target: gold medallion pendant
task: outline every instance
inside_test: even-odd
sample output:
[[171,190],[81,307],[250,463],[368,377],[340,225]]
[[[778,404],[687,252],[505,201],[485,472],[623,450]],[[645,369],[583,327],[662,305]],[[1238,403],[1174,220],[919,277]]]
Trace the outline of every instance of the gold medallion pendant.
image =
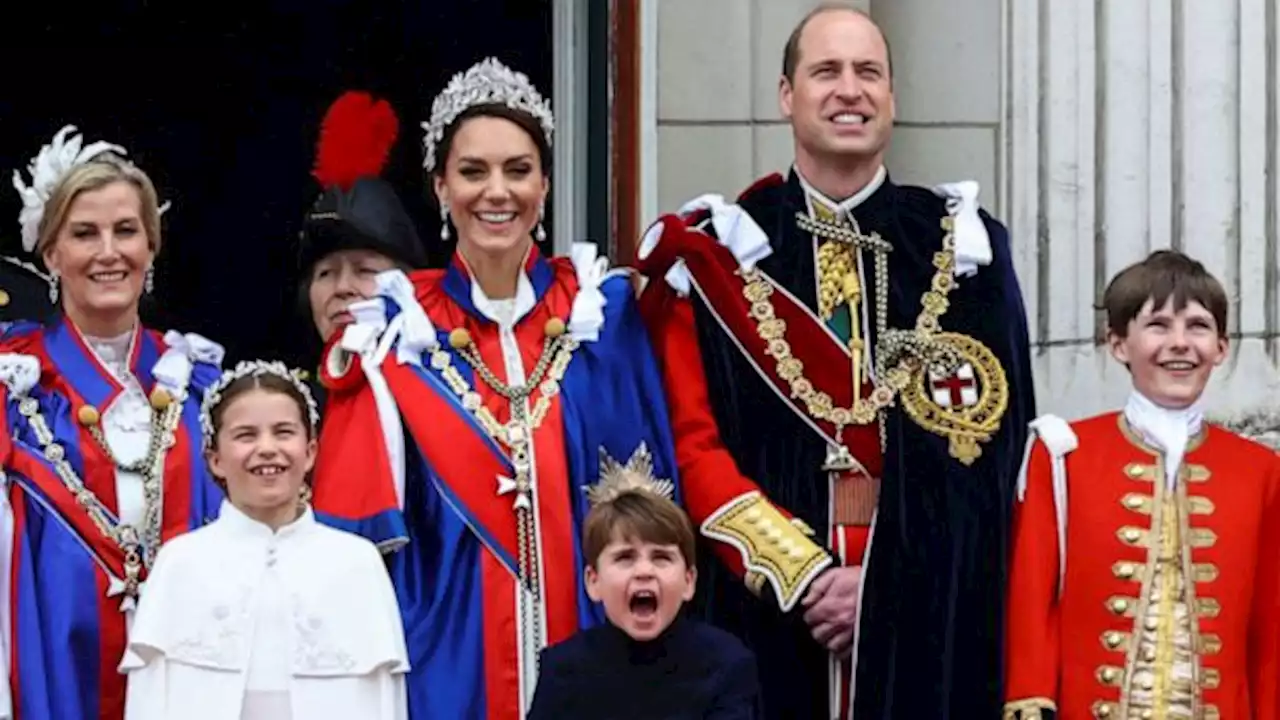
[[919,365],[901,394],[902,408],[917,424],[929,431],[947,438],[951,455],[966,465],[971,465],[982,453],[979,443],[987,442],[998,429],[1009,402],[1009,389],[1006,376],[995,354],[983,344],[972,337],[952,332],[940,332],[933,335],[932,342],[946,346],[960,360],[952,369],[935,363]]

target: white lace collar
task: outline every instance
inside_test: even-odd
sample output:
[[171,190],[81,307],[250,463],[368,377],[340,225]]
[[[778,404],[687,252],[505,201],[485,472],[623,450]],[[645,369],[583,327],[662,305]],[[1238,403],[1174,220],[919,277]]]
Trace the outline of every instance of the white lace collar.
[[1203,428],[1204,420],[1202,405],[1198,400],[1185,408],[1168,408],[1158,405],[1135,390],[1130,395],[1123,412],[1126,421],[1145,441],[1163,452],[1168,486],[1173,486],[1190,440],[1198,436]]

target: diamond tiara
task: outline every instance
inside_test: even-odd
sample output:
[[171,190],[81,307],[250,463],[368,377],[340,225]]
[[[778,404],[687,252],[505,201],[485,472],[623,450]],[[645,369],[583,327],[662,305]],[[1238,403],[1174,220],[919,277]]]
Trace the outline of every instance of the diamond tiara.
[[279,361],[252,360],[239,362],[234,368],[224,371],[218,380],[205,391],[201,407],[200,418],[205,450],[212,448],[214,432],[212,412],[223,400],[222,394],[230,384],[244,377],[270,375],[277,376],[290,382],[306,401],[308,421],[313,438],[319,424],[319,413],[317,404],[308,388],[297,373]]
[[425,132],[424,143],[425,156],[424,167],[429,174],[434,171],[438,162],[437,151],[446,131],[462,113],[474,106],[488,104],[500,104],[512,109],[527,113],[537,120],[544,133],[547,144],[551,146],[554,127],[554,120],[550,104],[540,94],[525,74],[513,70],[490,56],[463,72],[456,74],[433,102],[429,121],[421,124]]

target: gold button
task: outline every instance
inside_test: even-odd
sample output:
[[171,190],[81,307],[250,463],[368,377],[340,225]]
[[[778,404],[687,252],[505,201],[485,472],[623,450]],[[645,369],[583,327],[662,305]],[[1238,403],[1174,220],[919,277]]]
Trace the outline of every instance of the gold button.
[[1154,617],[1147,617],[1144,621],[1144,626],[1146,630],[1151,631],[1156,631],[1159,627],[1159,622],[1158,618]]
[[1123,535],[1125,540],[1131,543],[1137,542],[1141,536],[1141,531],[1131,528],[1125,530]]
[[448,337],[451,347],[458,349],[462,349],[468,347],[471,343],[471,337],[468,331],[463,328],[456,328],[450,332]]
[[552,338],[559,337],[565,333],[566,329],[566,324],[561,318],[553,317],[547,321],[544,331],[547,337]]
[[1094,711],[1097,718],[1108,718],[1112,716],[1112,706],[1109,704],[1101,703],[1095,707]]
[[1111,603],[1111,607],[1114,612],[1118,614],[1124,613],[1128,609],[1129,605],[1127,600],[1123,598],[1116,598]]
[[1100,670],[1099,676],[1104,683],[1112,683],[1117,679],[1118,674],[1115,668],[1109,667],[1105,667]]
[[80,424],[85,427],[91,427],[97,424],[100,419],[100,414],[94,406],[90,405],[83,405],[77,412],[77,419]]
[[1131,509],[1137,509],[1142,507],[1144,500],[1143,496],[1135,495],[1127,495],[1124,499],[1125,506]]
[[0,307],[9,305],[11,298],[10,294],[6,291],[0,289]]
[[1135,574],[1136,568],[1134,564],[1125,562],[1117,564],[1114,571],[1117,577],[1121,579],[1129,579]]
[[1123,641],[1124,637],[1120,632],[1110,631],[1104,635],[1104,642],[1107,647],[1111,649],[1114,649],[1120,646]]
[[1144,690],[1150,690],[1154,687],[1153,679],[1145,676],[1138,680],[1137,684]]
[[171,394],[163,388],[157,387],[152,392],[150,396],[150,403],[153,408],[160,411],[167,409],[174,399]]
[[1141,717],[1145,720],[1151,720],[1154,716],[1154,712],[1149,708],[1145,709],[1141,712]]

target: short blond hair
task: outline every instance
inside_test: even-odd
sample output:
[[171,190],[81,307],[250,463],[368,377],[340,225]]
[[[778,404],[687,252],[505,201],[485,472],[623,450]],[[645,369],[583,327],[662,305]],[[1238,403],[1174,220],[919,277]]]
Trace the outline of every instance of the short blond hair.
[[85,163],[75,166],[55,186],[45,206],[37,231],[36,255],[43,256],[54,244],[76,198],[83,193],[97,190],[117,182],[128,182],[138,191],[141,207],[141,219],[151,251],[158,255],[162,244],[158,194],[149,176],[134,164],[113,153],[106,152]]

